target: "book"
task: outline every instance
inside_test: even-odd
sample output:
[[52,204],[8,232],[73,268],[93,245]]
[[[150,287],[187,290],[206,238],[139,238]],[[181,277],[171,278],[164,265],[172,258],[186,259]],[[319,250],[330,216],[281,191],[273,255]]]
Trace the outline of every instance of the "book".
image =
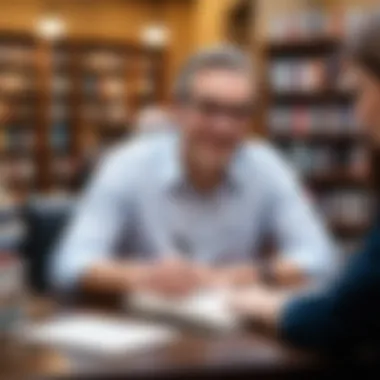
[[240,325],[240,320],[236,314],[229,308],[228,301],[228,291],[221,289],[213,289],[209,290],[201,290],[183,298],[172,298],[145,292],[138,292],[128,295],[125,306],[133,311],[151,316],[156,316],[162,318],[168,318],[175,321],[196,327],[202,328],[213,331],[225,332],[238,329]]
[[22,330],[22,337],[28,342],[34,344],[50,345],[73,349],[96,354],[108,355],[112,355],[141,352],[156,347],[168,344],[174,341],[178,335],[176,330],[170,327],[161,325],[131,320],[120,320],[109,317],[105,317],[83,314],[75,314],[53,319],[49,321],[38,324],[25,326]]

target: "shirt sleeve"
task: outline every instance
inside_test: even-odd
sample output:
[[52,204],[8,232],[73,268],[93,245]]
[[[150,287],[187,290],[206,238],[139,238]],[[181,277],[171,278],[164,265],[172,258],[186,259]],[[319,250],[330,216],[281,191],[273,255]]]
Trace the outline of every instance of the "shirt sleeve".
[[130,192],[133,182],[129,175],[130,167],[123,165],[124,170],[120,170],[120,158],[116,155],[108,158],[100,165],[99,169],[80,200],[73,219],[61,239],[53,256],[50,271],[50,280],[54,288],[60,291],[65,291],[75,287],[86,269],[95,262],[106,259],[114,254],[115,247],[121,232],[125,230],[130,212]]
[[323,291],[294,298],[286,304],[280,317],[280,335],[287,341],[298,346],[315,349],[322,351],[335,350],[346,350],[351,347],[358,347],[365,342],[378,341],[380,337],[380,308],[379,303],[380,291],[379,235],[377,231],[370,239],[363,251],[353,256],[349,264],[338,280]]
[[306,194],[293,172],[279,156],[272,152],[269,158],[270,174],[268,188],[269,199],[268,214],[269,229],[276,242],[282,256],[290,259],[298,265],[308,277],[312,277],[316,280],[325,279],[332,276],[338,265],[339,259],[337,250],[330,238]]

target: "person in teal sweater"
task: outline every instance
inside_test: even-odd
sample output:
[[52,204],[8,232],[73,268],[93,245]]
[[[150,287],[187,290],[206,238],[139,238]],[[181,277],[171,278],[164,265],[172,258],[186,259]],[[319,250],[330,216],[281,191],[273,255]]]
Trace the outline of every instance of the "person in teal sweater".
[[[293,292],[287,293],[271,288],[260,287],[244,292],[239,291],[232,296],[232,306],[244,316],[275,331],[283,340],[296,346],[325,352],[338,350],[342,351],[356,349],[365,346],[373,346],[380,347],[380,213],[378,213],[362,251],[355,254],[337,279],[322,290],[297,294]],[[375,194],[378,198],[380,190],[380,17],[374,16],[348,43],[344,50],[347,58],[347,69],[350,73],[349,77],[354,83],[356,89],[355,100],[355,110],[356,116],[361,125],[365,126],[364,130],[372,156],[372,175]]]

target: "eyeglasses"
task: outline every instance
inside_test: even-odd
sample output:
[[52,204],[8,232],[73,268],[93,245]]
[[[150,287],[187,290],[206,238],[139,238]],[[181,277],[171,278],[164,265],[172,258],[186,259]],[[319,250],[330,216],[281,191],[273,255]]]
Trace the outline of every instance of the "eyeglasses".
[[253,103],[249,102],[237,104],[224,104],[221,102],[211,99],[193,99],[188,100],[190,105],[204,116],[212,118],[213,117],[226,117],[231,119],[235,121],[247,121],[252,115],[254,111]]

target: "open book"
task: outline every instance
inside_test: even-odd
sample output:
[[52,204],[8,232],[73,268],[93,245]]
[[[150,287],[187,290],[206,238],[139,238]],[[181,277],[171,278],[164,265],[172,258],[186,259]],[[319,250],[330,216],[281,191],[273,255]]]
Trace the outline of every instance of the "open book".
[[175,329],[165,326],[131,320],[115,320],[111,318],[81,314],[61,317],[35,325],[26,326],[23,331],[23,338],[32,343],[39,344],[50,345],[80,350],[87,352],[111,355],[129,353],[140,352],[155,347],[167,344],[176,339],[177,333]]
[[167,317],[175,320],[204,328],[215,330],[226,331],[239,328],[239,319],[228,307],[227,299],[228,295],[227,291],[220,289],[214,289],[212,290],[203,290],[181,299],[175,299],[147,293],[135,293],[128,296],[127,301],[127,307],[131,310],[151,316]]

